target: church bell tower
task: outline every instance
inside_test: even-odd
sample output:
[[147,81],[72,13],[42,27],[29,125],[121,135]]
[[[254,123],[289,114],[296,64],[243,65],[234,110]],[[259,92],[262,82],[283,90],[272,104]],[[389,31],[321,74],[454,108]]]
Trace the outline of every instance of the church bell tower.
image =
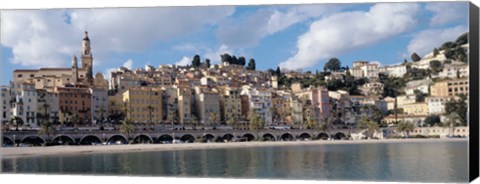
[[87,81],[91,86],[93,83],[93,59],[91,51],[90,41],[88,36],[88,32],[86,31],[85,30],[85,35],[82,42],[82,57],[81,55],[82,63],[82,69],[86,70],[86,76],[85,76]]

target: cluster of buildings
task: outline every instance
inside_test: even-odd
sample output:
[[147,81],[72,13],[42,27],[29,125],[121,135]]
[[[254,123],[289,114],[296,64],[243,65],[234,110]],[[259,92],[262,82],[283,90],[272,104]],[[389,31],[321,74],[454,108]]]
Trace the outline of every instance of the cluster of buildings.
[[[104,121],[110,121],[127,117],[135,123],[176,123],[186,125],[193,124],[209,126],[222,123],[243,126],[248,125],[248,116],[253,112],[265,122],[266,126],[282,124],[302,127],[307,118],[313,118],[318,124],[334,116],[336,121],[348,124],[354,124],[362,117],[358,107],[365,105],[374,105],[384,112],[398,108],[402,108],[404,113],[395,117],[390,115],[384,117],[384,121],[388,123],[400,119],[422,125],[426,116],[434,114],[441,115],[445,114],[445,103],[460,94],[468,95],[468,65],[457,62],[444,65],[443,70],[433,77],[415,81],[410,81],[405,88],[405,95],[394,97],[382,97],[384,86],[378,79],[381,72],[392,77],[402,77],[407,71],[407,65],[381,66],[377,63],[365,61],[354,62],[350,74],[356,78],[369,78],[369,82],[360,87],[363,95],[352,95],[342,90],[330,91],[324,87],[304,87],[299,83],[294,83],[290,86],[280,86],[276,76],[268,72],[249,70],[242,66],[223,63],[210,66],[203,64],[196,68],[184,66],[168,65],[161,65],[157,68],[152,66],[136,69],[121,67],[111,72],[108,81],[100,72],[93,76],[93,57],[87,31],[82,42],[81,66],[74,54],[70,68],[43,68],[32,70],[18,69],[13,72],[13,79],[9,86],[1,86],[2,106],[0,120],[3,124],[8,123],[13,116],[23,119],[26,126],[39,127],[39,114],[48,113],[52,122],[65,123],[76,121],[89,125]],[[412,64],[411,67],[423,68],[431,59],[442,60],[443,54],[437,56],[430,56]],[[315,76],[308,73],[296,72],[287,72],[284,76],[299,78],[311,78]],[[327,79],[341,79],[345,76],[345,72],[333,72]],[[424,101],[417,101],[414,94],[418,90],[428,95]]]

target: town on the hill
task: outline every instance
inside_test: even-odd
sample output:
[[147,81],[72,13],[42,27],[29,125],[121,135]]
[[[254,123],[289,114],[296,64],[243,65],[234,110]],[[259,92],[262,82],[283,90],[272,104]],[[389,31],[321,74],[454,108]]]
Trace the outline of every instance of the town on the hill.
[[340,59],[332,58],[319,70],[302,72],[278,68],[265,71],[256,70],[255,60],[228,54],[221,55],[221,64],[211,64],[209,59],[202,60],[197,54],[193,59],[191,65],[184,66],[172,65],[148,66],[136,69],[121,67],[111,72],[107,80],[102,73],[93,74],[93,55],[88,35],[86,31],[82,43],[80,57],[72,56],[71,67],[63,68],[19,69],[13,71],[13,78],[9,85],[1,87],[2,106],[0,116],[3,131],[38,130],[47,134],[58,130],[84,131],[92,129],[102,131],[114,130],[129,131],[137,130],[154,131],[165,129],[182,131],[187,130],[205,130],[226,129],[249,130],[272,129],[349,129],[353,128],[365,129],[363,138],[412,137],[437,137],[468,136],[468,122],[469,70],[467,58],[468,52],[468,33],[461,35],[455,40],[444,43],[430,53],[422,57],[415,53],[409,58],[395,65],[383,65],[379,62],[365,61],[355,61],[351,67],[342,65]]

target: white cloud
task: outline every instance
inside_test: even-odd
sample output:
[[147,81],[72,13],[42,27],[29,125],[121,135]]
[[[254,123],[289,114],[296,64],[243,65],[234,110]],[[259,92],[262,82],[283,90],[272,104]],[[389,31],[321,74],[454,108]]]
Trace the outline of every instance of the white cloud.
[[129,69],[132,69],[133,65],[133,60],[131,59],[127,60],[123,65],[123,67],[125,67]]
[[[209,49],[208,49],[204,51],[205,53],[203,56],[205,59],[208,58],[210,59],[212,64],[216,64],[220,63],[221,57],[220,59],[220,55],[227,54],[234,55],[235,53],[233,50],[226,45],[220,45],[217,50]],[[238,55],[237,57],[239,57]]]
[[309,30],[298,38],[297,43],[297,50],[296,54],[280,64],[280,68],[294,69],[298,69],[312,66],[316,64],[321,60],[336,56],[346,51],[373,44],[387,38],[398,35],[405,32],[414,26],[417,22],[415,16],[419,9],[418,4],[406,3],[391,3],[387,4],[377,4],[371,7],[368,12],[357,11],[337,13],[314,22],[310,26]]
[[463,19],[467,20],[468,12],[468,2],[434,2],[430,3],[430,2],[426,4],[425,9],[432,12],[433,14],[432,18],[430,20],[430,25],[441,25],[449,23],[455,21]]
[[466,26],[455,26],[457,27],[442,29],[430,29],[422,31],[414,36],[409,43],[407,48],[408,52],[408,56],[415,52],[421,56],[430,53],[433,49],[438,47],[442,44],[447,41],[455,41],[456,38],[469,30]]
[[[2,11],[2,22],[1,27],[2,45],[13,49],[12,63],[27,66],[55,66],[68,65],[72,54],[79,53],[84,30],[88,30],[92,46],[92,52],[97,63],[105,60],[112,54],[122,52],[132,52],[141,51],[155,43],[172,39],[198,32],[206,25],[212,25],[231,15],[234,11],[234,7],[230,6],[215,7],[173,7],[151,8],[128,8],[94,9],[52,10],[28,10]],[[64,17],[70,17],[70,23],[66,22]]]
[[219,25],[217,32],[217,36],[221,43],[235,48],[246,47],[250,47],[256,45],[263,38],[267,36],[272,35],[289,27],[300,22],[313,18],[327,15],[339,10],[339,6],[322,4],[324,5],[301,5],[293,6],[285,10],[279,7],[275,8],[264,8],[239,19],[238,18],[225,21]]
[[186,56],[184,56],[181,60],[175,63],[175,65],[179,65],[184,66],[189,65],[191,63],[192,59]]

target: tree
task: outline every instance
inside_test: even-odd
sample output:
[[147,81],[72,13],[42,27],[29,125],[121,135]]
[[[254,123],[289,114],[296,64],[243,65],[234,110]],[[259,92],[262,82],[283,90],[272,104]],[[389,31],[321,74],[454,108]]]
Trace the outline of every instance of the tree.
[[135,127],[128,118],[124,120],[124,121],[120,127],[120,132],[124,134],[127,134],[128,141],[130,144],[131,140],[131,135],[135,129]]
[[431,60],[429,64],[433,74],[438,74],[443,68],[443,66],[441,62],[437,60]]
[[16,126],[16,129],[14,130],[19,131],[19,126],[23,126],[24,124],[24,122],[22,118],[17,116],[13,116],[10,120],[10,122],[11,124]]
[[331,58],[324,66],[324,71],[336,71],[340,69],[341,65],[341,63],[339,59],[337,58]]
[[436,115],[430,115],[426,117],[424,121],[426,125],[427,124],[431,126],[434,126],[440,123],[441,123],[440,117]]
[[152,112],[157,108],[153,107],[155,106],[149,105],[145,108],[148,110],[149,114],[149,122],[152,126],[152,129],[154,129],[154,123],[152,119]]
[[281,75],[281,71],[278,65],[277,68],[275,72],[276,76],[280,77],[279,76]]
[[224,62],[228,62],[226,63],[233,64],[231,62],[232,58],[229,54],[225,53],[226,54],[222,54],[221,57],[220,55],[222,64]]
[[443,43],[441,47],[442,50],[446,50],[452,48],[454,48],[456,45],[456,43],[449,41],[444,43]]
[[246,69],[249,70],[255,70],[256,68],[256,64],[254,59],[252,59],[254,58],[250,59]]
[[449,132],[449,136],[452,136],[453,132],[455,127],[462,124],[462,122],[461,118],[459,114],[455,112],[454,112],[447,114],[447,121],[444,125],[444,126],[448,126],[450,130]]
[[192,61],[192,66],[195,67],[195,68],[200,66],[201,64],[200,56],[199,55],[195,55]]
[[103,105],[97,110],[95,111],[98,113],[100,113],[100,121],[99,119],[100,125],[100,130],[104,130],[104,125],[103,127],[104,119],[104,114],[106,111]]
[[433,51],[433,55],[434,57],[438,55],[439,53],[438,49],[436,48],[434,48]]
[[421,58],[417,53],[413,53],[411,56],[411,58],[413,62],[417,62],[421,60]]
[[416,90],[415,88],[414,93],[416,97],[416,102],[423,102],[425,101],[425,97],[429,94],[424,93],[421,91],[417,89]]
[[467,124],[467,117],[468,107],[466,103],[466,96],[461,94],[460,99],[456,100],[452,98],[445,104],[445,110],[446,114],[450,114],[455,113],[460,117],[460,120],[463,126]]
[[382,118],[383,120],[384,114],[377,106],[373,105],[366,105],[361,108],[362,114],[365,114],[369,120],[370,120],[380,125]]
[[379,130],[379,127],[377,123],[366,116],[362,116],[361,120],[357,123],[357,128],[362,129],[366,129],[367,131],[367,137],[373,138],[373,136],[374,132]]
[[47,136],[46,143],[47,144],[51,143],[52,139],[51,141],[51,136],[55,134],[56,133],[56,129],[53,127],[51,123],[45,122],[41,124],[41,127],[38,133],[41,135],[45,135]]
[[406,58],[404,58],[404,62],[402,63],[407,64],[408,62]]
[[469,33],[467,32],[463,34],[458,37],[455,42],[457,45],[463,45],[467,43],[468,43],[468,35]]
[[191,120],[191,121],[193,125],[194,129],[196,129],[198,125],[199,121],[198,123],[198,118],[194,115],[192,113]]
[[209,115],[209,119],[210,123],[214,124],[213,125],[213,129],[216,129],[216,124],[219,118],[218,117],[217,113],[215,112],[211,112]]
[[80,120],[80,116],[77,114],[73,114],[72,118],[71,119],[72,122],[74,126],[74,129],[77,130],[78,124]]
[[246,62],[246,61],[245,57],[242,56],[238,58],[238,65],[243,66],[245,66]]
[[409,122],[405,122],[401,121],[402,122],[397,123],[397,130],[400,132],[404,132],[405,137],[409,137],[409,132],[413,131],[415,127],[413,124],[414,123]]
[[210,69],[211,64],[210,61],[211,63],[210,59],[207,58],[205,61],[208,69],[209,67]]
[[227,125],[233,127],[231,128],[235,128],[235,123],[236,123],[238,119],[237,116],[232,116],[231,118],[230,116],[226,122]]
[[249,114],[248,118],[249,120],[249,126],[250,130],[256,130],[263,129],[265,125],[265,121],[256,113],[252,111]]

